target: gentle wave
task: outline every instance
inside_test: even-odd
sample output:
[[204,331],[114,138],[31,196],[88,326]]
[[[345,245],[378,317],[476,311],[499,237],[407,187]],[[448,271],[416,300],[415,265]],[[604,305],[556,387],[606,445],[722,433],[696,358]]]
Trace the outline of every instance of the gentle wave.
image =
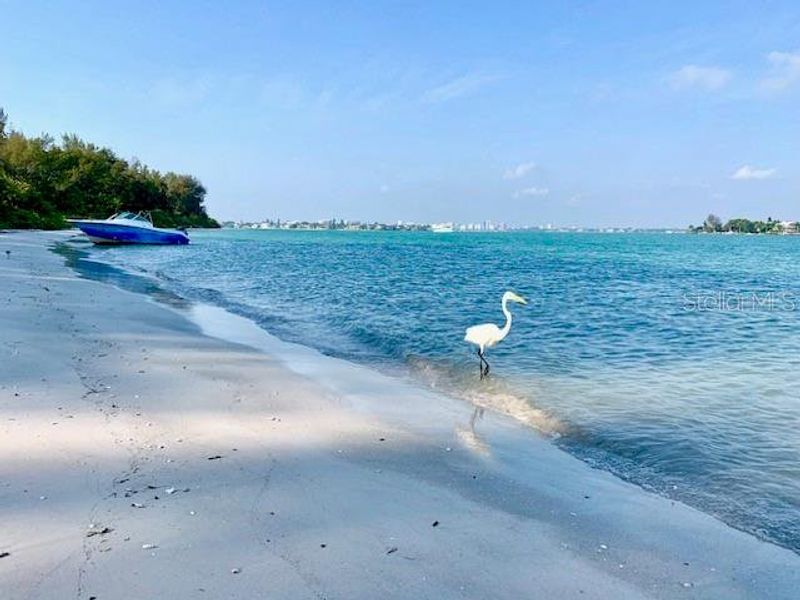
[[476,384],[477,360],[474,368],[467,369],[463,366],[442,360],[436,361],[417,356],[410,356],[407,360],[411,373],[418,379],[433,389],[467,401],[479,408],[492,410],[506,415],[540,432],[556,438],[562,435],[566,429],[566,425],[546,411],[536,407],[534,399],[512,389],[505,380],[497,378],[488,378]]

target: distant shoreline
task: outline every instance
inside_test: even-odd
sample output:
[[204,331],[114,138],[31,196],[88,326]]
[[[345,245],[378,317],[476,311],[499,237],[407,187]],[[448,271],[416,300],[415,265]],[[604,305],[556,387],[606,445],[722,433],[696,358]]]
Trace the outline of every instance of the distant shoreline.
[[623,227],[605,228],[565,227],[509,227],[502,229],[488,229],[484,230],[470,229],[447,231],[437,231],[428,226],[421,226],[413,228],[398,227],[387,224],[379,224],[375,227],[332,228],[321,226],[275,227],[262,227],[254,225],[235,227],[227,225],[222,225],[221,230],[253,231],[313,231],[320,232],[324,231],[337,232],[423,232],[443,235],[453,233],[479,234],[484,233],[618,233],[651,233],[682,234],[691,233],[687,229],[673,228],[627,228]]

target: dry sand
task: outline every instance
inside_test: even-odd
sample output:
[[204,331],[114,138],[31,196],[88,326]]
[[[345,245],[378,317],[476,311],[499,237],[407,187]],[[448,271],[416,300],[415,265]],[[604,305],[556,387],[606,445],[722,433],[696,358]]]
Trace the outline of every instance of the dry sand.
[[0,233],[0,585],[2,599],[286,598],[797,598],[800,587],[800,556],[733,529],[707,515],[636,488],[567,455],[544,438],[507,417],[487,413],[470,425],[473,408],[414,386],[275,339],[244,320],[210,307],[175,308],[107,284],[79,278],[50,247],[73,234]]

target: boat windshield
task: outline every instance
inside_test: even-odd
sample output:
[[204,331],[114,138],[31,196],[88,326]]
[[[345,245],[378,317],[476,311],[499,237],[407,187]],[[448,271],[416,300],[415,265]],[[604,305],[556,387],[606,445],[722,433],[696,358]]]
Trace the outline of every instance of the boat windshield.
[[140,214],[135,214],[128,212],[121,212],[112,216],[109,220],[130,220],[137,221],[148,224],[151,224],[150,220],[149,220],[144,216]]

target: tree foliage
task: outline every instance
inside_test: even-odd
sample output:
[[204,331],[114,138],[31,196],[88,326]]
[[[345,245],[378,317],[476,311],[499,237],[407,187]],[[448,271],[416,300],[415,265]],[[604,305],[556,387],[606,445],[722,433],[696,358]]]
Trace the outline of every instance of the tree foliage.
[[794,222],[784,224],[780,221],[768,217],[766,221],[756,220],[752,220],[745,218],[734,218],[729,220],[723,224],[720,218],[715,215],[710,214],[701,226],[689,226],[689,231],[696,233],[704,232],[709,233],[725,232],[758,234],[771,233],[777,234],[784,233],[796,233],[798,224]]
[[766,222],[758,220],[754,221],[743,218],[730,219],[723,227],[723,231],[728,231],[740,233],[779,233],[783,232],[783,226],[779,221],[775,221],[769,216]]
[[704,223],[703,227],[706,232],[716,232],[721,231],[722,227],[722,223],[721,219],[717,216],[713,214],[709,214]]
[[6,113],[0,108],[0,228],[34,228],[53,229],[67,226],[65,218],[105,218],[118,211],[151,211],[156,226],[169,227],[218,227],[217,223],[207,215],[204,205],[206,190],[196,177],[171,172],[164,174],[148,168],[137,161],[128,162],[116,156],[110,149],[98,147],[73,135],[65,135],[59,144],[50,136],[28,137],[9,128]]

